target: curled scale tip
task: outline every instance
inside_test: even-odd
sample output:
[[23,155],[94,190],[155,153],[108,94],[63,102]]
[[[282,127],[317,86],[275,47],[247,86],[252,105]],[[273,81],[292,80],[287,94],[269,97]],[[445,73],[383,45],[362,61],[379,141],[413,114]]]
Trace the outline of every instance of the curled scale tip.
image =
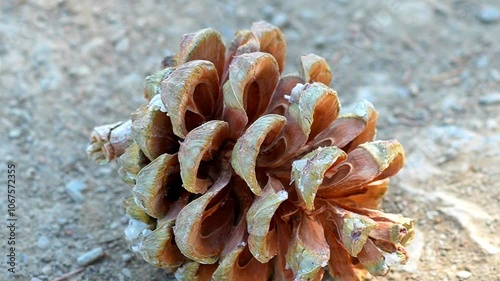
[[87,153],[92,160],[100,164],[105,164],[113,160],[123,154],[126,148],[130,145],[132,140],[131,135],[131,120],[95,127],[91,135],[91,143],[86,150]]

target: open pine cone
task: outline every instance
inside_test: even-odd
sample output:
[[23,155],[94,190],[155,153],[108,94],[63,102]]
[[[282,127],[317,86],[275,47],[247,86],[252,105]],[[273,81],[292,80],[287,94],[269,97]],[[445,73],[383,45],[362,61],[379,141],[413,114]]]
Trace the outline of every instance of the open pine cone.
[[125,210],[131,219],[125,233],[132,250],[154,265],[174,271],[177,280],[321,280],[326,270],[337,280],[362,280],[368,274],[385,275],[392,264],[404,264],[408,258],[404,248],[413,237],[413,220],[377,210],[388,187],[389,178],[403,168],[404,150],[397,141],[374,141],[377,113],[369,102],[361,101],[352,113],[339,115],[340,105],[336,92],[327,86],[331,83],[332,75],[325,59],[313,54],[301,56],[299,73],[280,77],[284,64],[286,46],[284,37],[279,29],[265,22],[257,22],[248,30],[238,31],[227,53],[220,34],[211,28],[183,36],[179,54],[163,61],[164,70],[146,78],[145,97],[150,101],[132,114],[132,120],[96,128],[88,152],[96,161],[105,162],[121,155],[120,176],[133,186],[133,197],[124,201]]

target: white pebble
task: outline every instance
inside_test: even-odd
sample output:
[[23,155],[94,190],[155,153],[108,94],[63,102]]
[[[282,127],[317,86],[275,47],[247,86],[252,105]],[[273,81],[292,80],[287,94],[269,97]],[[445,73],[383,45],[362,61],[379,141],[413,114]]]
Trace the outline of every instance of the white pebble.
[[90,264],[98,260],[104,256],[104,251],[103,249],[99,247],[92,250],[81,255],[77,258],[77,261],[78,265],[83,266],[89,265]]
[[51,265],[47,265],[42,268],[42,273],[46,275],[50,275],[52,273],[52,269]]
[[460,271],[457,273],[457,277],[462,280],[465,280],[471,277],[472,275],[472,273],[468,271],[464,270],[465,271]]
[[15,128],[9,131],[9,138],[14,139],[16,139],[20,137],[22,133],[21,129],[17,128]]
[[488,6],[489,7],[483,7],[479,12],[477,15],[478,19],[483,23],[488,24],[494,23],[500,20],[500,12],[497,8]]
[[483,105],[492,105],[500,103],[500,92],[496,92],[494,93],[493,93],[485,95],[479,97],[479,103]]
[[133,257],[132,255],[128,254],[124,254],[121,256],[121,260],[124,262],[127,262],[131,260]]
[[81,191],[85,189],[85,184],[83,181],[79,180],[73,180],[69,182],[65,185],[65,190],[68,195],[73,201],[77,203],[81,203],[84,201],[84,197]]

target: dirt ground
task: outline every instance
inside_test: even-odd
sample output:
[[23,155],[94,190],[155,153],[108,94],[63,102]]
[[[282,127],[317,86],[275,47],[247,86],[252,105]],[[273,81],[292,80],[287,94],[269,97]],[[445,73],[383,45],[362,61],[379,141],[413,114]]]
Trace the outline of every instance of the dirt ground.
[[[385,211],[400,213],[415,219],[418,233],[410,250],[411,260],[407,266],[392,270],[387,277],[374,280],[500,280],[500,131],[500,1],[433,0],[421,1],[325,1],[315,4],[310,1],[181,1],[8,0],[0,2],[0,151],[2,183],[7,184],[7,162],[16,164],[17,231],[16,236],[16,274],[7,275],[6,260],[8,232],[6,226],[1,226],[2,248],[0,280],[53,280],[78,268],[77,257],[94,248],[101,247],[105,250],[105,257],[66,280],[173,280],[172,276],[147,264],[128,251],[122,234],[127,222],[120,208],[122,198],[130,195],[129,187],[121,182],[117,175],[117,163],[100,167],[88,159],[85,151],[91,129],[97,125],[126,119],[144,101],[142,95],[143,78],[159,69],[161,59],[168,53],[177,51],[181,35],[206,27],[216,27],[228,43],[236,30],[250,27],[253,21],[264,19],[282,28],[288,44],[286,73],[295,72],[300,54],[313,52],[326,58],[334,73],[333,86],[346,108],[361,98],[369,99],[380,112],[378,139],[396,138],[402,142],[407,152],[407,166],[393,181],[384,205]],[[6,186],[2,191],[0,209],[7,225]],[[84,197],[75,199],[66,191],[67,187],[80,189]]]

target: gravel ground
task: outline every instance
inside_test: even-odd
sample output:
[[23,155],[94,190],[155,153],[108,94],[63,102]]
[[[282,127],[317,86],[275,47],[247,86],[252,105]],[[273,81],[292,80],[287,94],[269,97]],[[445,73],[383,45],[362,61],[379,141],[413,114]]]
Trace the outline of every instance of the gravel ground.
[[[52,280],[81,268],[78,258],[95,247],[103,249],[103,257],[66,280],[171,280],[171,276],[147,264],[128,251],[122,234],[127,221],[120,208],[122,198],[129,195],[129,189],[116,175],[117,165],[98,166],[88,159],[85,152],[90,131],[94,126],[124,119],[144,101],[142,97],[143,78],[156,71],[164,55],[177,51],[180,35],[208,27],[217,28],[228,43],[236,30],[250,27],[251,22],[264,19],[282,28],[288,43],[286,73],[295,72],[300,54],[313,52],[326,58],[334,73],[333,87],[339,94],[342,104],[348,107],[361,98],[370,99],[380,113],[378,139],[398,138],[406,148],[408,161],[405,169],[394,180],[383,208],[389,212],[399,212],[416,219],[418,235],[410,250],[411,262],[403,268],[392,270],[386,280],[500,280],[496,267],[500,269],[500,209],[499,205],[500,191],[500,1],[431,0],[423,1],[324,1],[320,5],[298,0],[283,1],[138,1],[9,0],[0,2],[0,158],[4,163],[0,168],[2,178],[7,179],[7,162],[16,164],[16,274],[7,274],[6,261],[2,263],[1,280]],[[8,229],[1,226],[2,256],[6,257]],[[0,208],[7,218],[6,191],[3,191]]]

